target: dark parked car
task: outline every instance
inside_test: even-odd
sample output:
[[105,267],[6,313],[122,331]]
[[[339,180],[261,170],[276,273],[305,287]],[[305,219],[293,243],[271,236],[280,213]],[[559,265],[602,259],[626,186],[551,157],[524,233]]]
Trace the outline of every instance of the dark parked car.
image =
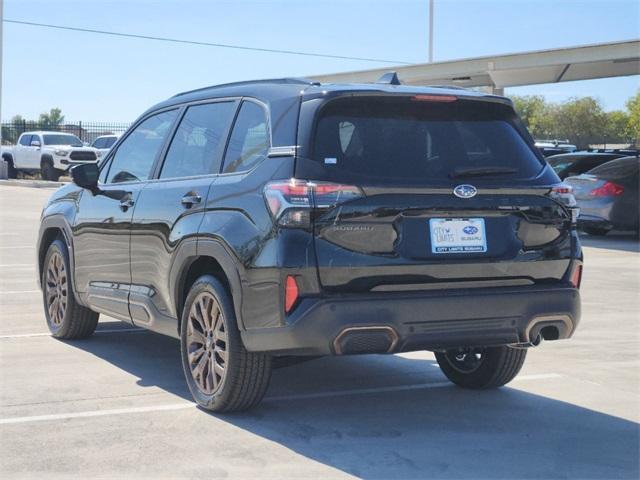
[[83,338],[94,332],[99,312],[180,339],[185,377],[195,399],[202,407],[219,412],[246,409],[258,403],[267,389],[274,357],[338,355],[432,350],[447,378],[466,388],[501,387],[518,374],[529,346],[571,336],[579,322],[582,255],[575,227],[574,199],[538,151],[507,98],[458,89],[408,87],[394,84],[331,85],[299,80],[273,80],[230,84],[182,93],[149,109],[116,143],[101,164],[73,169],[73,183],[57,191],[44,208],[38,248],[46,320],[53,336],[64,339]]
[[628,154],[613,152],[602,153],[590,152],[578,152],[566,154],[556,155],[551,156],[546,159],[559,177],[563,180],[568,177],[579,175],[609,161],[626,156]]
[[554,155],[574,152],[577,150],[576,146],[569,143],[568,140],[563,141],[555,140],[536,140],[535,145],[540,151],[544,157],[548,157]]
[[567,178],[565,182],[573,187],[580,211],[578,222],[581,229],[593,235],[606,235],[611,229],[630,230],[639,231],[639,171],[640,159],[634,156],[613,160],[591,170],[585,174]]

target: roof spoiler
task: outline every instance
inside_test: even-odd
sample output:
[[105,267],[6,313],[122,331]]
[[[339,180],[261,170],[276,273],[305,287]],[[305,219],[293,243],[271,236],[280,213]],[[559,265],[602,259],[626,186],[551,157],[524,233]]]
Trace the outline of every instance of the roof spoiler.
[[389,71],[391,72],[384,73],[375,83],[380,84],[397,85],[401,85],[401,83],[398,77],[397,72],[393,71]]

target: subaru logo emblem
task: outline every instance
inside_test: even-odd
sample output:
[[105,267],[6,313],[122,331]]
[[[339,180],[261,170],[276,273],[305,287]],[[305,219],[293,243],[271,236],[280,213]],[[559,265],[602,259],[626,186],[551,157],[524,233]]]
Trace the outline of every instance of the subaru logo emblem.
[[465,199],[474,197],[477,193],[477,189],[473,186],[468,184],[463,184],[455,187],[453,190],[454,195],[460,198],[465,198]]
[[469,226],[464,227],[463,230],[464,233],[470,235],[476,234],[478,232],[478,228],[474,226],[469,225]]

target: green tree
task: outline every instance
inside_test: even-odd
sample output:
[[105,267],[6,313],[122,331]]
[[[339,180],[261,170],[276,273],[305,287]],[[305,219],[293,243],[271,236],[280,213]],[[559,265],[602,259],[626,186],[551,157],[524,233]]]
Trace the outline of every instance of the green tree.
[[530,96],[516,96],[512,98],[516,110],[533,137],[537,139],[551,139],[556,137],[555,128],[553,124],[553,114],[557,106],[553,104],[547,103],[543,96],[532,95]]
[[627,112],[620,110],[606,112],[606,124],[604,133],[605,135],[605,143],[626,143],[630,137],[627,132],[627,128],[629,120],[629,116]]
[[581,98],[572,98],[558,106],[556,110],[552,113],[552,122],[559,138],[568,139],[579,148],[587,148],[590,143],[603,143],[607,121],[607,116],[603,110],[599,101],[592,97],[583,97]]
[[633,97],[628,99],[626,103],[628,114],[628,118],[626,130],[625,132],[628,138],[632,140],[636,145],[640,144],[640,88]]
[[39,118],[39,122],[43,127],[43,128],[59,126],[64,122],[64,116],[59,108],[52,108],[48,113],[46,112],[40,114]]

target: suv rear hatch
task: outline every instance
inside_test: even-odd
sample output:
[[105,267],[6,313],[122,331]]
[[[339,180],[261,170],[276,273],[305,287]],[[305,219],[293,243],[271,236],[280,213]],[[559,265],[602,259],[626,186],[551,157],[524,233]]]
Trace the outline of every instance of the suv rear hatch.
[[303,149],[307,156],[298,156],[295,177],[313,191],[313,226],[319,278],[323,289],[344,292],[391,291],[528,285],[560,281],[567,273],[574,246],[571,241],[571,213],[561,202],[566,191],[552,188],[559,179],[534,151],[511,106],[503,103],[445,95],[367,95],[363,96],[343,96],[325,102],[318,108],[309,142]]

